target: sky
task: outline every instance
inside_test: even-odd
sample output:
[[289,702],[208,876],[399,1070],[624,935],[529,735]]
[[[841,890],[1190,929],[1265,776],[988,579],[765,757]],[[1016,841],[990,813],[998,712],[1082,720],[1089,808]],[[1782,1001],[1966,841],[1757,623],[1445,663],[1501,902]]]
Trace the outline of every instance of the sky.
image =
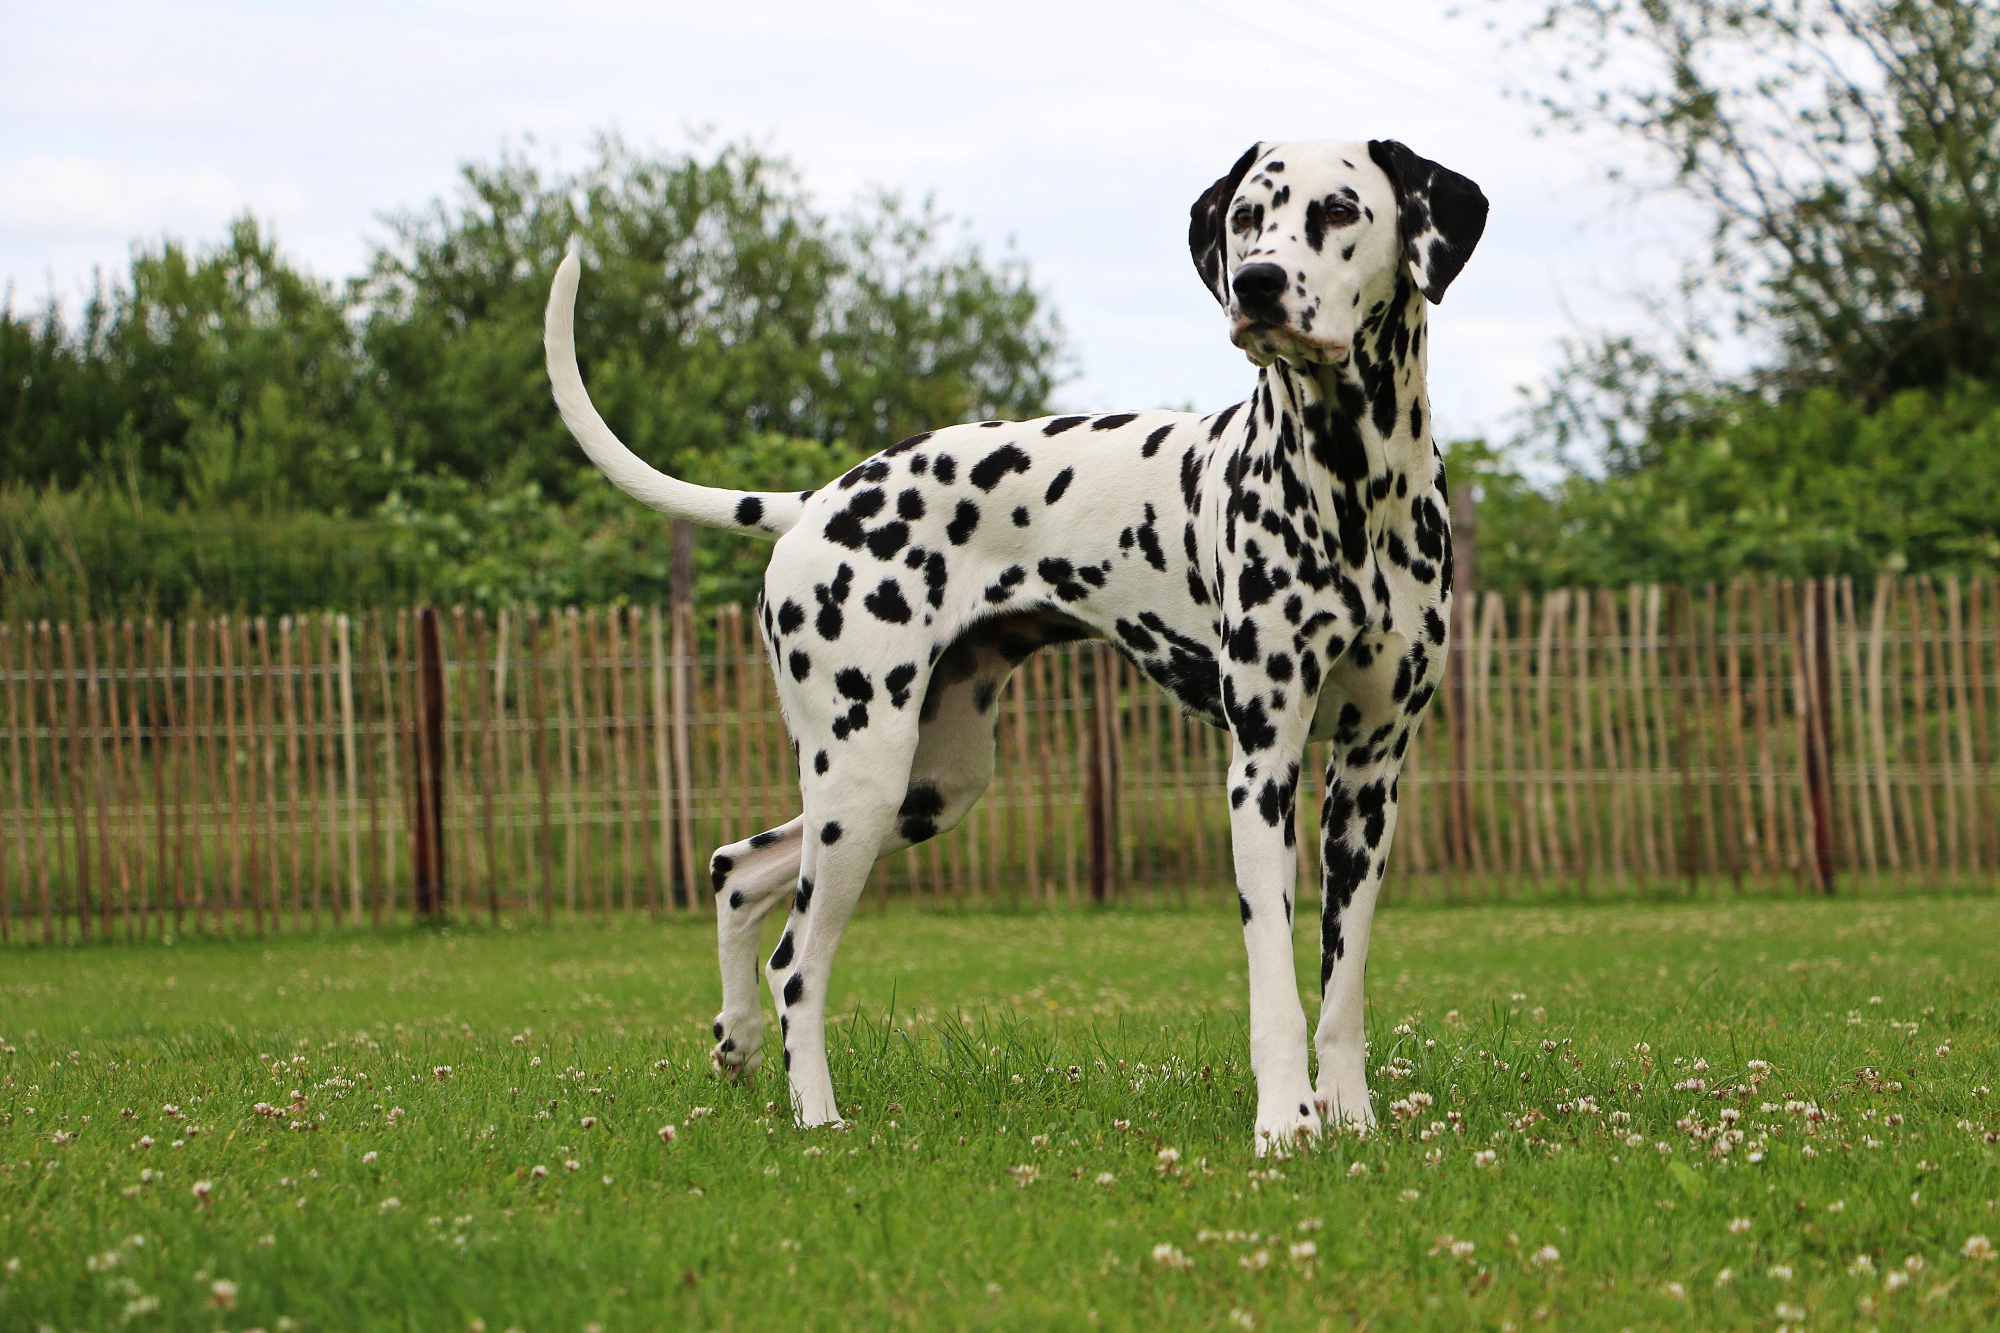
[[119,273],[136,241],[213,241],[245,209],[273,227],[284,250],[324,279],[359,273],[388,216],[454,192],[459,164],[520,147],[560,164],[582,165],[594,134],[614,128],[634,144],[678,151],[699,141],[748,140],[793,160],[820,207],[836,213],[878,187],[936,201],[990,257],[1017,254],[1062,317],[1071,364],[1056,405],[1078,411],[1168,406],[1213,410],[1243,397],[1255,379],[1188,261],[1187,206],[1256,140],[1395,138],[1479,183],[1493,206],[1483,243],[1432,319],[1431,393],[1441,435],[1509,435],[1521,395],[1556,364],[1561,339],[1641,322],[1633,289],[1688,246],[1690,222],[1659,202],[1635,202],[1598,183],[1615,144],[1536,134],[1539,114],[1504,91],[1544,83],[1530,56],[1507,42],[1533,11],[1525,1],[1359,3],[1354,0],[990,0],[978,5],[892,0],[764,0],[751,4],[571,0],[568,4],[476,3],[21,3],[0,6],[0,279],[16,312],[81,298],[95,269]]

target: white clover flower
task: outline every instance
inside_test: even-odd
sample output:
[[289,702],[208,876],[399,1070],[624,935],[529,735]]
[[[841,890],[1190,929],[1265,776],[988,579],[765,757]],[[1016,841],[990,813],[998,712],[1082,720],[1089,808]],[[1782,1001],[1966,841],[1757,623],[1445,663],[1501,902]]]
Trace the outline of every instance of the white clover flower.
[[1991,1260],[1995,1254],[1995,1247],[1984,1234],[1975,1234],[1968,1237],[1961,1248],[1960,1254],[1965,1258],[1977,1261]]
[[1288,1249],[1289,1259],[1295,1263],[1301,1263],[1309,1261],[1317,1256],[1317,1247],[1315,1242],[1307,1240],[1291,1244]]
[[1750,1219],[1743,1217],[1735,1217],[1728,1222],[1727,1229],[1731,1235],[1747,1235],[1753,1228],[1753,1224]]
[[1561,1258],[1560,1252],[1553,1245],[1544,1245],[1534,1252],[1530,1257],[1532,1263],[1539,1267],[1544,1267],[1559,1262]]

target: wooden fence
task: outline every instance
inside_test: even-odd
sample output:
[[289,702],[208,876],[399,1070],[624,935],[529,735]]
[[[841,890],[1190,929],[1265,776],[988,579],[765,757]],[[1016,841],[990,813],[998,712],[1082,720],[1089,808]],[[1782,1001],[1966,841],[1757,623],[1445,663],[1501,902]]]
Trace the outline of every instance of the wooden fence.
[[[274,620],[0,625],[0,936],[37,939],[353,925],[433,914],[704,913],[707,852],[796,813],[793,762],[754,625],[735,607],[722,607],[704,652],[687,610],[394,612]],[[1492,901],[1521,893],[1733,892],[1751,886],[1992,884],[2000,868],[1995,822],[2000,612],[1994,581],[1881,580],[1876,584],[1763,582],[1697,590],[1654,587],[1463,599],[1451,681],[1410,753],[1389,893],[1405,898]],[[1164,694],[1101,644],[1031,658],[1000,697],[1001,775],[958,831],[879,864],[869,892],[953,903],[1072,904],[1230,893],[1224,736],[1182,717]],[[1315,745],[1299,826],[1314,829],[1322,748]],[[1305,837],[1299,879],[1310,886],[1317,857]]]

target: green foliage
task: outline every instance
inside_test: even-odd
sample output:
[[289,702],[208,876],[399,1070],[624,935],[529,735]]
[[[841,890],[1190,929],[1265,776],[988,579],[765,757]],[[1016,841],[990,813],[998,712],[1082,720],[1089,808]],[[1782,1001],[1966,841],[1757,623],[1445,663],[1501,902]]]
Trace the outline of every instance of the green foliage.
[[[1732,297],[1743,324],[1773,342],[1779,357],[1764,373],[1788,388],[1823,382],[1875,401],[1906,388],[1942,389],[1960,378],[2000,375],[2000,70],[2000,9],[1975,0],[1551,0],[1532,36],[1559,53],[1556,85],[1536,98],[1558,124],[1606,130],[1649,149],[1654,173],[1709,214],[1711,243],[1700,281]],[[1619,167],[1613,177],[1644,184],[1644,174]]]
[[[1606,132],[1651,154],[1620,154],[1613,180],[1677,192],[1707,215],[1710,244],[1684,275],[1678,300],[1651,300],[1654,328],[1578,340],[1526,412],[1519,446],[1544,452],[1565,472],[1559,481],[1531,488],[1514,473],[1484,484],[1496,512],[1482,514],[1480,580],[1504,588],[1657,581],[1702,582],[1764,573],[1797,576],[1990,571],[2000,555],[1994,516],[2000,481],[1994,451],[2000,370],[2000,9],[1967,0],[1683,0],[1550,0],[1529,42],[1557,54],[1555,85],[1534,94],[1556,125]],[[1709,363],[1710,329],[1719,309],[1763,356],[1746,374],[1720,375]]]
[[1879,572],[1988,574],[2000,560],[2000,391],[1967,383],[1947,391],[1905,390],[1871,411],[1831,389],[1816,389],[1774,404],[1746,397],[1712,402],[1651,445],[1645,465],[1599,476],[1575,472],[1539,490],[1483,445],[1453,446],[1454,475],[1477,473],[1479,487],[1478,578],[1481,585],[1505,590],[1660,581],[1696,584],[1760,575],[1815,577],[1838,573],[1869,581]]
[[[747,1088],[717,1082],[706,1057],[717,994],[710,922],[434,929],[7,950],[0,999],[0,1235],[0,1327],[87,1329],[488,1329],[1160,1329],[1770,1329],[1796,1306],[1816,1329],[1991,1329],[2000,1270],[1969,1237],[1991,1237],[2000,1150],[1985,1142],[2000,1009],[1991,981],[1996,902],[1972,897],[1380,911],[1371,940],[1369,1036],[1380,1129],[1282,1162],[1255,1159],[1241,937],[1233,910],[859,915],[846,932],[827,1030],[848,1130],[792,1128],[770,1023],[765,1071]],[[1316,934],[1300,931],[1297,980],[1309,1011],[1317,1003]]]
[[[584,461],[553,410],[542,365],[541,316],[552,271],[573,239],[586,255],[578,347],[596,402],[640,454],[692,481],[770,489],[811,488],[906,434],[962,420],[1042,411],[1059,363],[1059,329],[1017,261],[989,262],[928,206],[913,214],[881,195],[837,223],[818,212],[785,162],[733,145],[708,158],[639,152],[608,136],[582,171],[549,174],[519,154],[465,167],[461,197],[395,217],[365,276],[342,294],[287,262],[270,236],[246,217],[220,245],[191,251],[176,241],[136,250],[127,279],[101,286],[72,327],[54,310],[0,317],[0,581],[12,614],[66,615],[206,606],[268,613],[423,597],[474,603],[657,600],[666,596],[667,523],[614,492]],[[699,599],[748,597],[768,547],[714,536],[699,547]]]

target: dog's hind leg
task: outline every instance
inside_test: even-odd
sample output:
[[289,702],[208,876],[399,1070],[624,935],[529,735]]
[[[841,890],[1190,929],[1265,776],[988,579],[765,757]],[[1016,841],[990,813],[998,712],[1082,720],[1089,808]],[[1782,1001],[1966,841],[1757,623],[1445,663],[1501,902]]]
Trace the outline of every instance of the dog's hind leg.
[[722,1008],[715,1021],[713,1059],[718,1070],[730,1079],[752,1077],[762,1062],[763,1015],[758,990],[759,929],[764,916],[797,884],[800,868],[803,815],[779,827],[717,850],[710,862],[711,881],[716,895],[718,946],[723,995]]
[[870,727],[807,757],[804,789],[806,804],[799,879],[788,927],[768,962],[767,977],[778,1005],[795,1108],[801,1124],[809,1126],[840,1121],[825,1050],[825,1018],[832,965],[844,929],[874,861],[951,829],[973,808],[994,774],[997,694],[1015,664],[1051,635],[1068,636],[1067,626],[992,627],[958,642],[942,656],[927,683],[920,709],[894,690]]

